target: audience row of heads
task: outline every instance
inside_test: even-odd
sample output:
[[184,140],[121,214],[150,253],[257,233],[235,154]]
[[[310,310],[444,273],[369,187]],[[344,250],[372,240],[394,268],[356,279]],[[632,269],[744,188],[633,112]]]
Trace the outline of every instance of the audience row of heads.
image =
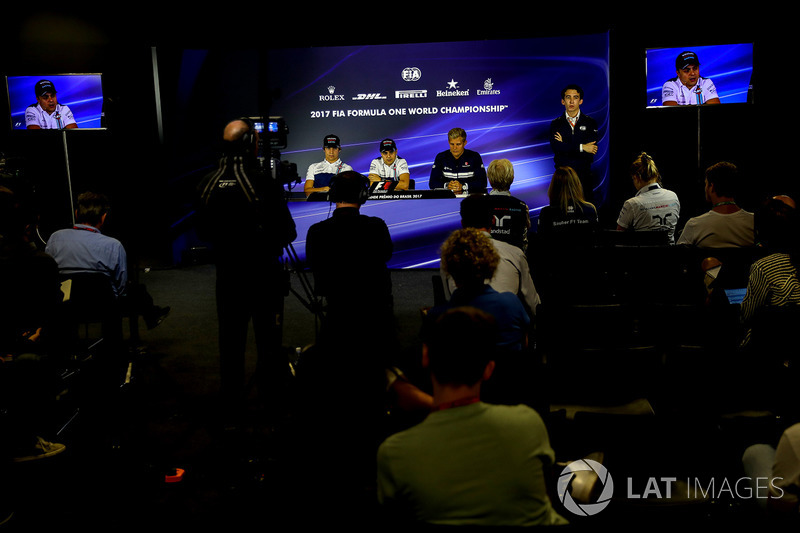
[[[734,198],[740,185],[740,174],[736,165],[726,161],[720,161],[708,167],[704,174],[704,181],[707,189],[711,188],[716,196],[720,198]],[[637,190],[644,186],[654,184],[662,185],[662,177],[653,158],[647,152],[643,152],[632,161],[629,171],[630,176]]]
[[[775,251],[785,251],[793,254],[800,250],[800,230],[795,201],[789,196],[781,194],[770,197],[760,204],[755,213],[755,225],[757,244],[761,246],[768,246]],[[713,205],[728,203],[734,203],[742,184],[742,177],[737,165],[727,161],[720,161],[709,166],[704,173],[704,189],[705,199]],[[661,186],[661,176],[652,157],[643,151],[631,164],[630,175],[637,189],[645,185],[657,183]]]

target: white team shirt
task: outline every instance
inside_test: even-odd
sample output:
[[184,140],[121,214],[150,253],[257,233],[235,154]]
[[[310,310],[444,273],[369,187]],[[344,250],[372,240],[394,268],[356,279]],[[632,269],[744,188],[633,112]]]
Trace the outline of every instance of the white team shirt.
[[674,192],[664,189],[659,184],[652,184],[641,188],[634,197],[627,200],[623,205],[617,223],[621,228],[642,231],[668,230],[670,242],[674,242],[674,232],[679,218],[680,208],[679,199]]
[[44,111],[39,104],[28,106],[25,113],[26,127],[32,125],[38,126],[43,129],[62,129],[68,125],[76,123],[72,113],[68,106],[57,104],[55,111],[51,115]]
[[694,87],[689,88],[682,84],[678,78],[673,78],[664,83],[662,90],[662,105],[667,102],[675,102],[679,105],[699,105],[704,103],[711,99],[718,98],[717,90],[711,79],[700,77]]
[[392,165],[386,165],[381,156],[372,160],[370,165],[369,174],[373,174],[378,175],[382,180],[398,181],[400,176],[409,173],[407,161],[403,158],[397,157]]
[[313,181],[317,175],[324,174],[336,175],[342,172],[353,170],[351,166],[345,163],[341,159],[337,159],[337,161],[331,163],[326,160],[316,163],[310,165],[307,172],[306,181],[311,180]]

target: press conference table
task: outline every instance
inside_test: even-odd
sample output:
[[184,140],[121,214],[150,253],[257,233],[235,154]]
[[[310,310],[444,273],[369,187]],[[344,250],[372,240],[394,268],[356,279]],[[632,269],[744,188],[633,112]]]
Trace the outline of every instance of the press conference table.
[[[389,228],[394,246],[393,256],[389,268],[439,268],[439,248],[450,233],[460,227],[460,203],[463,195],[457,196],[451,191],[443,189],[418,189],[372,193],[360,210],[362,214],[379,217],[384,220]],[[329,217],[336,207],[328,201],[327,193],[313,193],[306,199],[304,192],[288,193],[289,207],[296,225],[298,235],[293,245],[300,261],[305,259],[305,241],[308,229],[313,224]]]
[[[466,196],[464,195],[455,195],[452,191],[445,189],[422,189],[418,190],[412,189],[408,190],[378,191],[371,193],[368,198],[368,201],[375,200],[390,200],[451,199]],[[300,192],[298,193],[290,193],[289,200],[294,201],[323,202],[329,202],[327,193],[315,192],[306,198],[305,193]]]

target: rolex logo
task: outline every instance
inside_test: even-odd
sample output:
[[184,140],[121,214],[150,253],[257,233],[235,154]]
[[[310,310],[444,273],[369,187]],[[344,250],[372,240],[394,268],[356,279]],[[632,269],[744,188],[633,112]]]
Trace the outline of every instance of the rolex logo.
[[336,89],[334,85],[329,85],[327,89],[328,94],[323,94],[319,95],[319,101],[344,101],[344,95],[338,95],[334,94]]

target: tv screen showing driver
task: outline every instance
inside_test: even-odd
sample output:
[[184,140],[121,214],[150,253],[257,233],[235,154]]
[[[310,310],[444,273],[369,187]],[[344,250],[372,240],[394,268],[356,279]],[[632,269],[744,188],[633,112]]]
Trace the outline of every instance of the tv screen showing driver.
[[683,46],[663,48],[653,48],[646,50],[646,107],[657,107],[741,103],[751,103],[753,99],[753,82],[754,60],[752,43],[698,46]]
[[6,76],[10,114],[11,128],[15,130],[50,129],[68,129],[72,128],[91,129],[99,129],[103,127],[103,94],[101,73],[89,74],[63,74]]

